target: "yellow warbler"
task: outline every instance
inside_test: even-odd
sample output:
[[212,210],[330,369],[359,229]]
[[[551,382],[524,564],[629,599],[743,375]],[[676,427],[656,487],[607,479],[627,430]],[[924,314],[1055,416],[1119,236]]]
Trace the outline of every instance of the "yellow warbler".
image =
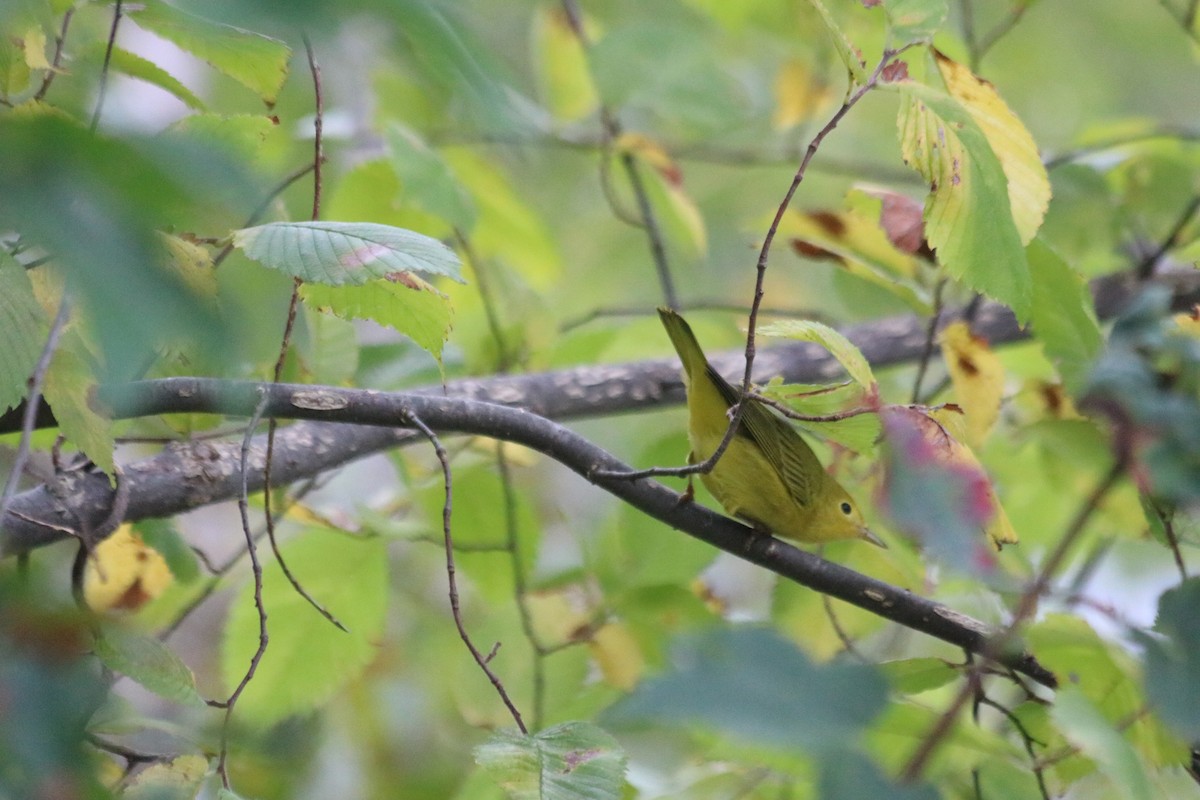
[[[808,542],[861,538],[880,546],[887,546],[867,528],[861,512],[845,489],[825,471],[816,456],[792,425],[760,403],[751,401],[744,409],[739,429],[710,473],[700,475],[703,482],[728,513],[782,537]],[[659,315],[683,364],[689,411],[688,435],[691,446],[688,463],[698,463],[710,457],[725,435],[729,422],[728,410],[740,398],[740,392],[720,376],[708,362],[687,322],[672,309],[658,308]]]

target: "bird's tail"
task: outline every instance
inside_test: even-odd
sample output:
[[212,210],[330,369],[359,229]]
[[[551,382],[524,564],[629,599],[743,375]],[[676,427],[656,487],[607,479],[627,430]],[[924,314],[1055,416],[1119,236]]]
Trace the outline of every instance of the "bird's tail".
[[664,307],[659,307],[658,312],[663,325],[667,332],[682,362],[685,371],[690,379],[697,374],[703,374],[709,367],[705,356],[688,323],[674,310]]

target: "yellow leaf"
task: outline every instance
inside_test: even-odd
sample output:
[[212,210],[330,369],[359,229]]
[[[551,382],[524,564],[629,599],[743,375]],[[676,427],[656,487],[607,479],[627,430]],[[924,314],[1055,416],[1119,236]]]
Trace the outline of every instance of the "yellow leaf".
[[121,795],[124,800],[161,800],[196,797],[208,772],[209,763],[207,759],[199,755],[183,755],[165,763],[155,763],[136,775]]
[[934,49],[937,65],[949,92],[966,110],[979,126],[1000,163],[1008,182],[1008,195],[1014,222],[1024,246],[1031,241],[1042,223],[1051,197],[1050,182],[1033,138],[1018,117],[1012,112],[991,83],[976,76],[967,67],[952,60]]
[[774,88],[776,107],[773,119],[774,127],[778,130],[784,130],[797,125],[809,119],[823,106],[830,96],[830,87],[811,71],[807,63],[800,59],[788,59],[776,75]]
[[699,208],[691,197],[682,189],[682,185],[663,179],[662,184],[669,204],[678,223],[686,233],[697,253],[702,254],[707,253],[707,236],[705,223]]
[[27,30],[23,38],[24,61],[30,69],[51,69],[51,65],[45,55],[45,51],[47,39],[45,34],[41,27],[35,26]]
[[636,686],[645,668],[644,658],[635,638],[624,624],[617,622],[607,624],[597,630],[588,642],[589,649],[607,683],[622,690],[630,690]]
[[536,451],[524,446],[487,437],[480,436],[471,438],[470,445],[471,449],[483,453],[494,456],[502,450],[509,465],[515,467],[531,467],[538,463],[539,455]]
[[1181,333],[1183,333],[1193,338],[1200,338],[1200,304],[1196,304],[1189,312],[1180,313],[1175,315],[1174,319]]
[[89,607],[100,612],[115,610],[135,610],[157,597],[171,584],[173,577],[163,557],[144,543],[140,536],[133,532],[131,525],[125,523],[109,537],[97,545],[87,563],[84,578],[84,598]]
[[218,288],[211,253],[204,246],[175,235],[158,233],[158,242],[162,250],[163,263],[166,268],[180,277],[183,281],[195,294],[208,300],[216,299]]
[[955,322],[945,328],[941,335],[942,351],[958,402],[966,416],[966,440],[974,446],[982,445],[998,418],[1004,384],[1004,367],[985,339],[974,335],[965,322]]
[[[599,99],[591,77],[585,51],[579,38],[562,9],[556,6],[543,6],[534,15],[534,47],[538,65],[543,101],[557,120],[565,122],[575,122],[592,113],[599,106]],[[590,41],[596,41],[595,25],[585,17],[584,23],[585,33]]]
[[115,473],[113,423],[96,401],[94,395],[97,382],[90,364],[90,356],[85,342],[77,330],[68,327],[61,338],[59,347],[53,355],[43,388],[43,395],[55,414],[63,434],[102,470],[110,476]]
[[661,210],[664,227],[678,235],[686,236],[699,254],[707,253],[707,232],[701,212],[691,197],[684,191],[682,170],[666,149],[656,141],[643,134],[633,132],[623,134],[614,141],[614,148],[617,153],[629,153],[653,169],[652,180],[646,180],[646,187],[652,204],[657,210]]
[[625,132],[612,143],[617,153],[630,153],[656,170],[670,181],[677,181],[681,179],[681,172],[678,165],[662,145],[644,134],[633,132]]
[[939,461],[947,466],[958,467],[975,472],[987,480],[984,500],[993,510],[992,517],[982,530],[999,550],[1003,545],[1017,543],[1019,538],[997,496],[990,477],[971,449],[961,441],[964,415],[954,406],[929,410],[928,417],[942,427],[940,432],[930,426],[924,430],[927,440],[936,444]]
[[891,242],[877,219],[872,219],[857,210],[838,211],[824,210],[805,211],[787,210],[777,232],[787,239],[796,255],[813,260],[831,260],[851,274],[875,284],[895,294],[920,313],[928,313],[930,306],[928,294],[915,280],[919,270],[919,259],[912,254],[901,251]]

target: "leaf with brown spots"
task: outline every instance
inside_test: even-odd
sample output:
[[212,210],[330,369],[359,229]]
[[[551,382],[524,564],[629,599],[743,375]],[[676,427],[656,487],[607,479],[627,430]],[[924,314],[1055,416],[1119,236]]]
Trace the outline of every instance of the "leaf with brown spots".
[[1004,384],[1004,368],[986,340],[973,334],[966,323],[960,321],[947,326],[941,333],[941,348],[959,405],[964,409],[968,442],[977,447],[983,443],[999,416]]
[[567,722],[530,735],[508,730],[495,731],[488,741],[475,749],[475,761],[496,780],[512,800],[607,800],[620,796],[624,780],[626,756],[612,736],[594,724],[587,722]]
[[921,314],[929,311],[929,299],[926,291],[916,279],[921,264],[912,255],[898,250],[888,239],[878,220],[878,200],[862,202],[862,193],[856,190],[850,194],[862,205],[874,205],[873,209],[852,208],[844,211],[822,209],[806,212],[788,210],[780,221],[779,234],[787,237],[792,250],[805,259],[833,261],[848,272],[883,288],[899,297]]
[[1032,136],[991,83],[975,75],[965,66],[954,61],[934,48],[933,53],[940,73],[950,94],[964,107],[982,131],[1000,163],[1007,180],[1007,190],[1012,215],[1023,244],[1028,244],[1039,229],[1046,214],[1051,196],[1050,181]]
[[1009,200],[1008,182],[999,158],[979,125],[956,99],[944,93],[909,80],[899,89],[903,100],[898,120],[902,155],[906,163],[928,180],[930,188],[924,210],[925,236],[950,276],[1010,306],[1022,322],[1029,320],[1033,293],[1031,272]]

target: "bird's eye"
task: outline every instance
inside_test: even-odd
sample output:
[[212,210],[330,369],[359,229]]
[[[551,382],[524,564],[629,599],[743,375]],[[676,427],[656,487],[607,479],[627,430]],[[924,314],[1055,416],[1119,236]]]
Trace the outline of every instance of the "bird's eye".
[[848,502],[842,502],[840,506],[841,511],[848,516],[852,511],[852,505]]

